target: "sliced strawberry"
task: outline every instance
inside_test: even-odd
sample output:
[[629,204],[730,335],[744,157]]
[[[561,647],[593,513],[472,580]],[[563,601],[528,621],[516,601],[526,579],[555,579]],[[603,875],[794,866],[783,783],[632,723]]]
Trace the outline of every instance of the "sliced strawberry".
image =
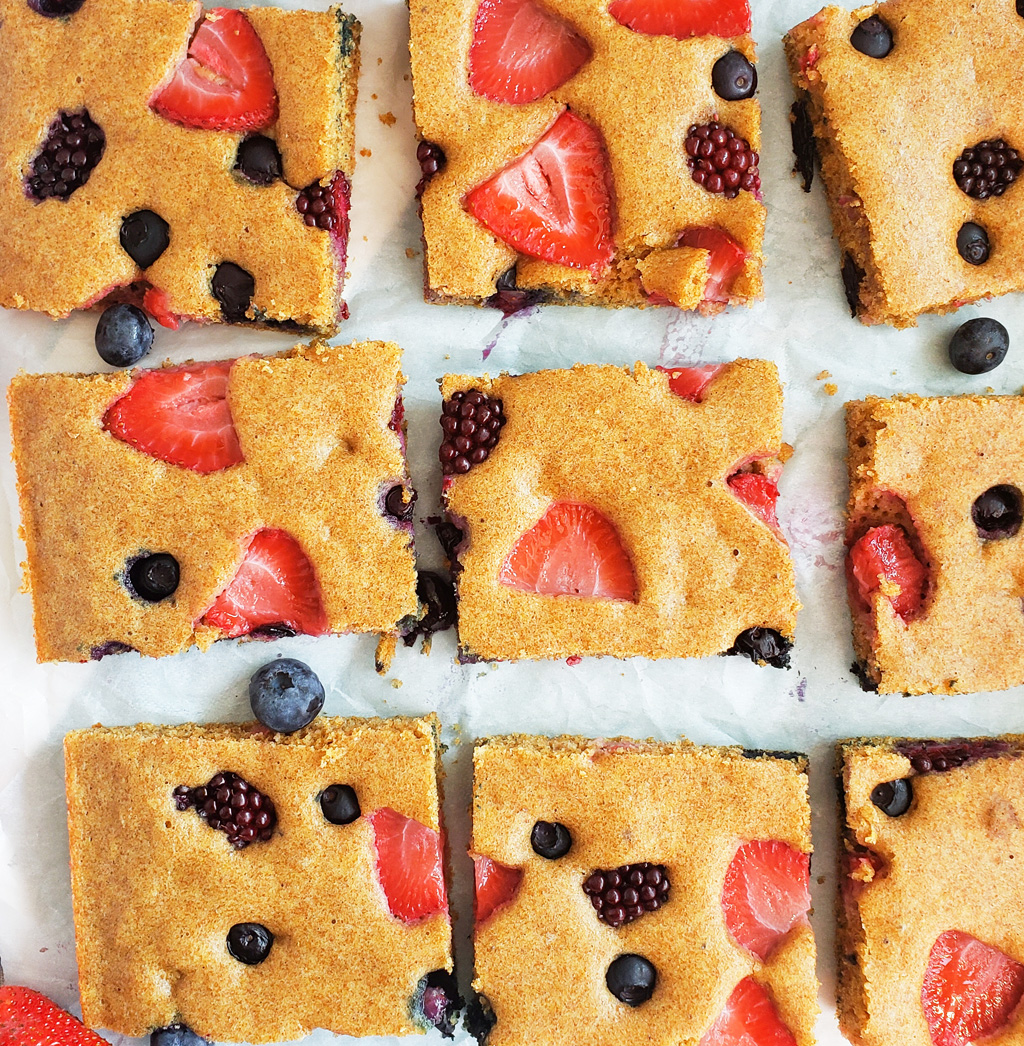
[[153,287],[148,287],[143,295],[142,307],[161,325],[168,329],[175,330],[180,328],[181,317],[169,310],[169,296],[166,291]]
[[809,855],[777,840],[756,840],[739,846],[726,872],[722,895],[722,906],[727,928],[736,942],[765,962],[794,926],[806,924],[810,905],[809,882]]
[[702,402],[707,388],[722,367],[720,363],[687,368],[667,368],[658,366],[656,369],[663,371],[669,375],[669,388],[674,394],[697,403]]
[[481,0],[476,16],[469,56],[469,85],[475,93],[495,102],[514,104],[524,104],[540,98],[572,77],[590,56],[591,50],[586,40],[567,22],[531,0]]
[[769,477],[760,473],[750,472],[738,472],[728,478],[727,483],[734,495],[749,508],[752,513],[763,521],[775,532],[779,533],[779,527],[776,510],[776,505],[779,492],[776,483]]
[[0,987],[0,1045],[5,1046],[108,1046],[102,1038],[39,992],[25,987],[7,985]]
[[958,930],[948,930],[939,935],[932,947],[923,980],[921,999],[925,1017],[934,1046],[962,1046],[997,1032],[1007,1024],[1024,994],[1024,966],[998,949]]
[[707,35],[729,38],[748,33],[752,24],[748,0],[613,0],[608,11],[617,22],[637,32],[649,35],[666,35],[682,39]]
[[737,984],[721,1012],[699,1042],[699,1046],[797,1046],[792,1033],[782,1021],[766,990],[751,977],[746,977]]
[[637,584],[630,560],[613,525],[597,510],[589,506],[572,502],[557,502],[552,504],[540,521],[519,539],[501,567],[499,581],[518,590],[545,595],[569,595],[634,601]]
[[596,129],[571,112],[565,111],[529,150],[467,195],[463,204],[485,227],[520,253],[550,262],[588,270],[596,277],[605,270],[613,257],[612,226],[613,198],[610,169],[603,139]]
[[271,626],[284,627],[297,634],[322,635],[327,631],[327,621],[322,602],[320,588],[312,565],[297,541],[282,529],[262,529],[255,534],[233,579],[217,597],[202,619],[202,623],[223,630],[229,639]]
[[227,399],[228,382],[232,360],[212,363],[142,371],[125,394],[110,407],[104,419],[104,426],[113,436],[162,461],[205,474],[227,468],[244,460]]
[[442,864],[442,847],[440,833],[387,807],[373,812],[368,819],[373,829],[377,857],[376,872],[391,914],[405,923],[414,923],[436,913],[448,913],[448,906]]
[[748,255],[745,249],[733,238],[717,227],[694,227],[683,231],[677,245],[703,249],[710,252],[708,278],[704,286],[703,298],[704,302],[728,303],[730,290],[734,279],[743,269]]
[[475,925],[479,927],[497,910],[513,901],[521,883],[522,869],[508,866],[483,856],[474,857],[475,900],[474,909]]
[[150,107],[169,120],[187,127],[232,131],[252,131],[269,126],[277,119],[278,103],[272,67],[261,40],[250,22],[241,11],[215,7],[208,11],[189,45],[187,57],[178,67],[169,83],[150,100]]
[[887,586],[899,586],[899,593],[895,596],[886,591],[895,613],[905,620],[912,618],[922,607],[927,579],[927,570],[913,552],[902,527],[890,523],[869,529],[849,550],[847,558],[848,581],[852,593],[864,609],[870,609],[872,595],[882,587],[882,578]]

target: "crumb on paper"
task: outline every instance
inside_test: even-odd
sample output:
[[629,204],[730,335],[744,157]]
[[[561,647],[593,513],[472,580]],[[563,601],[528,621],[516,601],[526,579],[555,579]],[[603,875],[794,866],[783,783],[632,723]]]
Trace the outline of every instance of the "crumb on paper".
[[365,234],[363,237],[363,241],[366,242],[368,242],[368,238]]
[[378,99],[378,95],[376,93],[372,93],[371,95],[371,99],[373,100],[377,100]]
[[392,126],[397,122],[396,118],[392,112],[388,111],[377,116],[380,122],[386,126]]
[[824,390],[828,396],[835,396],[838,391],[838,386],[833,382],[829,382],[824,385]]
[[989,386],[985,388],[985,394],[989,394],[990,395],[995,393],[995,391],[993,387]]
[[408,246],[405,250],[406,257],[410,259],[417,257],[420,252],[415,249]]
[[378,66],[382,65],[382,57],[378,57],[377,60],[377,62]]
[[793,446],[784,442],[780,444],[780,448],[777,456],[779,461],[784,464],[790,460],[794,453],[794,449]]
[[391,687],[394,689],[400,689],[403,685],[403,680],[395,678],[391,680]]
[[410,75],[409,74],[405,74],[404,73],[403,78],[404,81],[408,81],[410,79]]
[[826,370],[821,370],[816,376],[816,380],[823,380],[827,378],[831,377],[830,371]]
[[368,157],[372,156],[372,151],[367,148],[361,148],[360,151],[360,155],[364,157]]

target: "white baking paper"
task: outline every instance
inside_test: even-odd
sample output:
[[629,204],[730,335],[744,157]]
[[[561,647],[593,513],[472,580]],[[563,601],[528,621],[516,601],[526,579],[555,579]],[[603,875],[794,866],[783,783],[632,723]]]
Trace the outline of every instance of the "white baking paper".
[[[407,47],[407,7],[399,0],[352,0],[363,27],[348,301],[352,314],[338,341],[384,337],[403,345],[412,475],[419,494],[417,531],[422,562],[437,566],[442,558],[425,518],[437,513],[438,378],[443,372],[524,371],[582,362],[689,364],[755,355],[776,361],[785,382],[785,434],[795,451],[784,472],[779,513],[792,547],[802,608],[791,671],[762,670],[739,658],[672,661],[589,659],[572,668],[563,662],[457,666],[453,634],[438,636],[429,657],[401,647],[387,679],[373,673],[373,637],[294,638],[268,644],[224,642],[210,650],[152,661],[131,653],[84,665],[36,665],[28,597],[19,592],[21,545],[7,427],[0,434],[0,951],[8,981],[34,986],[75,1011],[78,1006],[60,743],[66,730],[91,725],[248,719],[247,680],[254,668],[280,654],[309,662],[327,686],[326,714],[440,713],[449,743],[446,814],[455,861],[456,949],[464,981],[469,975],[472,865],[465,856],[473,737],[511,731],[674,738],[811,752],[815,842],[812,881],[822,1003],[820,1042],[833,1046],[841,1041],[835,1022],[832,934],[836,818],[830,745],[840,737],[866,734],[957,735],[1023,730],[1022,689],[967,697],[882,697],[863,693],[848,669],[853,659],[842,569],[842,507],[846,496],[842,403],[867,393],[1017,392],[1024,376],[1024,345],[1014,344],[1006,362],[991,374],[970,378],[954,371],[944,357],[948,337],[961,321],[983,313],[1003,321],[1016,341],[1024,312],[1024,297],[1016,295],[951,316],[925,318],[916,330],[867,329],[848,315],[820,184],[807,196],[792,175],[788,113],[792,98],[781,47],[781,34],[816,10],[816,0],[753,0],[763,123],[762,179],[768,208],[764,302],[711,319],[667,309],[545,308],[505,320],[494,310],[423,304],[419,225],[413,191],[418,180]],[[5,386],[17,369],[81,371],[104,369],[93,349],[94,314],[55,323],[40,315],[0,311],[0,376]],[[191,324],[176,333],[158,328],[152,360],[210,359],[286,349],[294,339],[286,335]],[[311,1046],[326,1046],[332,1036],[317,1031]]]

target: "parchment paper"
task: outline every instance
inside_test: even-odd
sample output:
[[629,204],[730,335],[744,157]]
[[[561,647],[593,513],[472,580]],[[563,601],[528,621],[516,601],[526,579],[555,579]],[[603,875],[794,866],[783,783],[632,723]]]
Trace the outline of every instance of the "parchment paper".
[[[348,298],[352,316],[337,341],[384,337],[403,345],[412,474],[419,493],[417,534],[422,563],[438,565],[442,557],[424,518],[437,513],[437,379],[443,372],[522,371],[587,362],[690,364],[752,355],[776,360],[785,382],[785,437],[796,449],[784,472],[778,513],[792,546],[802,610],[791,671],[762,670],[739,658],[672,661],[589,659],[572,668],[561,662],[457,667],[453,634],[438,636],[429,658],[401,647],[387,679],[374,674],[372,637],[293,638],[270,644],[223,642],[207,652],[154,660],[129,654],[86,665],[36,665],[28,597],[19,593],[21,545],[7,426],[0,434],[0,926],[0,955],[9,981],[39,988],[75,1011],[78,1005],[60,741],[67,730],[91,725],[248,719],[246,685],[252,670],[278,655],[296,656],[314,667],[327,688],[326,713],[368,715],[437,711],[447,727],[447,820],[458,880],[453,895],[458,960],[468,978],[472,867],[466,856],[472,738],[509,731],[674,738],[811,752],[815,841],[812,883],[823,1011],[819,1040],[828,1046],[842,1042],[834,1021],[832,935],[836,817],[831,778],[833,740],[850,735],[994,733],[1024,728],[1020,690],[966,697],[881,697],[862,693],[848,668],[853,660],[842,572],[842,506],[846,498],[842,402],[872,393],[1018,392],[1024,375],[1024,350],[1016,343],[1000,369],[971,379],[952,370],[944,354],[949,335],[965,319],[982,313],[1002,320],[1016,341],[1024,312],[1024,297],[1015,295],[951,316],[925,318],[914,331],[864,327],[848,315],[820,184],[807,196],[792,176],[788,113],[792,98],[779,39],[787,29],[816,11],[818,0],[753,0],[764,139],[761,167],[768,213],[764,302],[708,320],[672,309],[610,310],[550,307],[504,320],[497,311],[423,304],[419,226],[412,191],[420,173],[415,160],[405,6],[398,0],[352,0],[364,28]],[[93,349],[94,314],[55,323],[40,315],[0,311],[0,376],[5,386],[17,370],[104,370]],[[280,351],[294,343],[290,336],[190,324],[177,333],[158,328],[150,364]],[[326,1046],[333,1037],[321,1030],[310,1046]]]

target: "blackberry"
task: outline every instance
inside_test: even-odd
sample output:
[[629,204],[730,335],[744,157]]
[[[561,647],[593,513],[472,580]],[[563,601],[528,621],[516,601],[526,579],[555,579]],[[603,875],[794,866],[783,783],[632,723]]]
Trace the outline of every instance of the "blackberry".
[[916,740],[899,743],[895,747],[897,752],[907,758],[918,773],[943,772],[986,758],[1002,755],[1011,751],[1009,743],[995,738],[974,740],[962,738],[955,738],[947,741],[931,740]]
[[756,626],[745,630],[737,636],[732,647],[724,653],[728,655],[738,655],[747,657],[756,664],[765,664],[777,668],[789,668],[792,642],[775,629]]
[[972,520],[977,528],[979,537],[986,541],[1014,537],[1019,531],[1024,520],[1024,497],[1018,487],[1008,484],[1001,484],[992,487],[984,492],[974,501],[971,511]]
[[346,235],[349,209],[349,186],[344,174],[339,170],[326,186],[315,181],[301,190],[296,199],[295,206],[307,226],[318,228],[336,235]]
[[982,141],[964,150],[953,164],[953,177],[958,187],[967,195],[975,199],[983,200],[991,196],[1001,196],[1017,178],[1024,164],[1017,152],[1003,138]]
[[627,864],[614,869],[597,869],[584,882],[583,889],[590,899],[600,920],[613,927],[621,926],[640,918],[643,914],[657,910],[668,900],[670,884],[665,866],[644,862]]
[[242,849],[254,841],[267,841],[271,838],[277,819],[273,801],[235,773],[227,771],[215,774],[205,786],[190,788],[186,785],[178,785],[172,793],[177,809],[183,811],[193,806],[197,813],[211,828],[223,831],[234,848]]
[[990,244],[986,230],[975,222],[966,222],[961,227],[957,235],[956,244],[958,252],[965,261],[973,265],[980,265],[987,261],[990,253]]
[[427,140],[421,140],[417,147],[416,157],[421,169],[421,178],[416,187],[416,193],[417,197],[421,196],[428,182],[433,175],[444,169],[446,162],[446,157],[442,148],[435,143]]
[[710,193],[723,195],[727,198],[736,198],[741,189],[757,194],[760,190],[760,179],[758,169],[759,154],[751,149],[748,142],[717,121],[693,126],[689,128],[684,146],[692,179]]
[[490,1034],[497,1022],[493,1010],[487,997],[478,993],[467,1005],[464,1021],[464,1026],[470,1035],[475,1038],[479,1046],[485,1046]]
[[26,179],[26,191],[31,198],[40,202],[50,198],[67,200],[78,188],[84,186],[103,155],[105,144],[105,135],[102,129],[90,116],[85,108],[74,112],[61,110],[53,120],[39,152],[33,160],[30,173]]
[[245,137],[238,146],[234,168],[240,175],[256,185],[265,186],[282,177],[282,158],[275,141],[264,135],[256,134]]
[[889,817],[897,817],[907,812],[911,805],[913,798],[913,791],[910,779],[904,778],[878,784],[871,792],[870,797],[872,803]]
[[132,594],[148,602],[158,602],[171,596],[177,589],[180,579],[180,567],[175,557],[168,553],[155,553],[140,556],[129,563],[127,570],[127,586]]
[[475,388],[467,392],[459,390],[444,402],[440,421],[444,434],[439,450],[439,457],[444,475],[468,472],[472,466],[486,460],[498,442],[501,430],[506,421],[501,400],[491,398]]

